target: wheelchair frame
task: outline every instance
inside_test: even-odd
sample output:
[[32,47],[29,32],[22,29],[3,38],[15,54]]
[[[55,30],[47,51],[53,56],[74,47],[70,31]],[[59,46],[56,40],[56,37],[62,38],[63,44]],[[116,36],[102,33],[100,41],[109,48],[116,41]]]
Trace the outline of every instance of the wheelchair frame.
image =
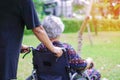
[[[69,75],[69,79],[72,80],[91,80],[91,79],[87,73],[87,71],[85,71],[80,75],[76,72],[75,73],[71,73],[70,68],[70,67],[69,63],[68,63],[67,64],[68,72],[69,72],[68,75]],[[36,69],[33,69],[31,75],[26,78],[26,80],[39,80],[37,78]],[[24,54],[23,59],[24,59],[26,55],[30,53],[30,52],[34,50],[34,48],[33,47],[29,47],[30,51],[29,49],[29,52]],[[67,62],[68,62],[68,59],[67,55],[65,55],[66,59]],[[81,78],[75,79],[76,76],[81,76],[79,77]],[[63,48],[63,52],[66,52],[65,48],[64,50]],[[82,76],[84,73],[85,76],[84,77]],[[32,52],[32,54],[33,54],[33,53]]]

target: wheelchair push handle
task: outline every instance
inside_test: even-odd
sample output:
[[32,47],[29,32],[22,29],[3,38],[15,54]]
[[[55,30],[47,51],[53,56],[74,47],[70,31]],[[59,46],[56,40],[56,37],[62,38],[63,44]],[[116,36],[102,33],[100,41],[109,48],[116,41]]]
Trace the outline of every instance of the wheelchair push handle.
[[67,67],[70,68],[69,60],[69,56],[67,52],[67,48],[62,48],[63,54],[66,59],[67,63]]
[[30,46],[29,48],[28,46],[29,50],[29,51],[25,53],[24,54],[22,58],[23,59],[24,59],[26,55],[30,53],[34,48]]
[[63,47],[61,47],[63,54],[61,55],[65,55],[63,56],[67,57],[67,49]]
[[63,53],[66,53],[66,48],[62,48]]
[[[24,54],[22,58],[24,59],[26,55],[30,53],[30,52],[34,50],[34,48],[30,46],[29,49],[29,51]],[[65,55],[66,58],[66,49],[64,48],[62,48],[62,50]]]

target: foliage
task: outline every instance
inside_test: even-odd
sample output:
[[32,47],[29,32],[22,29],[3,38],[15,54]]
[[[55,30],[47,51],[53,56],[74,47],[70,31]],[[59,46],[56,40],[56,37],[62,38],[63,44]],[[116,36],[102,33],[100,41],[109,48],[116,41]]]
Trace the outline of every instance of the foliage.
[[44,2],[42,1],[44,0],[33,0],[34,3],[37,10],[39,10],[42,6]]
[[32,30],[27,30],[26,26],[24,32],[25,35],[29,35],[33,33]]
[[[100,31],[120,31],[120,19],[108,19],[102,18],[104,19],[96,19],[95,22],[96,26],[97,24],[97,30]],[[69,33],[73,32],[71,33],[78,32],[78,30],[79,30],[82,23],[82,21],[80,20],[75,19],[71,18],[73,19],[66,18],[62,18],[63,24],[64,22],[65,28],[64,33]],[[92,33],[94,30],[95,25],[94,24],[92,21],[91,19],[89,22]],[[33,34],[31,30],[27,30],[25,27],[25,31],[24,34],[27,35]]]
[[68,18],[63,18],[62,20],[65,26],[64,34],[65,33],[71,32],[75,32],[79,31],[80,27],[80,26],[82,22],[81,20],[73,19],[68,19],[70,18],[66,19]]
[[44,4],[43,0],[33,0],[33,1],[35,5],[35,7],[39,16],[43,17],[44,14],[43,9],[43,4]]
[[[73,32],[77,32],[80,28],[80,26],[82,22],[81,20],[74,19],[70,19],[64,18],[62,20],[65,26],[65,28],[64,33]],[[32,32],[31,30],[27,30],[25,27],[25,32],[24,33],[25,35],[29,35],[33,33]]]
[[84,8],[84,6],[83,5],[75,4],[77,5],[73,5],[73,11],[76,11]]
[[100,12],[103,17],[107,17],[108,14],[113,15],[114,20],[115,19],[118,19],[120,14],[120,7],[119,0],[102,0],[104,1],[101,0],[100,2],[94,3],[94,7],[95,9],[98,8]]
[[[120,31],[120,20],[118,19],[96,19],[95,24],[96,22],[98,31]],[[92,20],[88,23],[90,23],[91,31],[94,31],[94,25],[92,21]]]

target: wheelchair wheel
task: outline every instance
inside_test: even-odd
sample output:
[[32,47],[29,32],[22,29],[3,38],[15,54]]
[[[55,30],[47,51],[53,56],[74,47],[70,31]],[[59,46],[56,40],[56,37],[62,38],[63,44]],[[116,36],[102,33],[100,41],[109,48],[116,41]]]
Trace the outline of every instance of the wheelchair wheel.
[[71,78],[71,80],[90,80],[86,77],[81,75],[82,74],[74,73]]
[[33,80],[33,78],[31,74],[26,80]]
[[82,75],[77,75],[72,79],[75,80],[90,80],[88,78],[84,77],[80,76]]
[[37,77],[35,68],[33,71],[32,69],[32,74],[27,78],[25,79],[28,80],[38,80]]

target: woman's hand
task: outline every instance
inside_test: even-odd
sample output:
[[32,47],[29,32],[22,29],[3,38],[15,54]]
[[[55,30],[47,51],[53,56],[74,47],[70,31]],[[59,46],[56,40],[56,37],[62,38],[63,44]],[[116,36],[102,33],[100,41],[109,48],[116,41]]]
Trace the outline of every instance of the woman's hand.
[[58,47],[54,47],[53,53],[55,53],[55,56],[59,57],[62,56],[63,53],[62,48]]
[[20,53],[25,53],[29,52],[30,48],[29,50],[29,46],[25,45],[22,44],[21,48]]
[[87,65],[86,69],[90,69],[93,68],[94,65],[93,60],[92,58],[88,58],[86,59]]

